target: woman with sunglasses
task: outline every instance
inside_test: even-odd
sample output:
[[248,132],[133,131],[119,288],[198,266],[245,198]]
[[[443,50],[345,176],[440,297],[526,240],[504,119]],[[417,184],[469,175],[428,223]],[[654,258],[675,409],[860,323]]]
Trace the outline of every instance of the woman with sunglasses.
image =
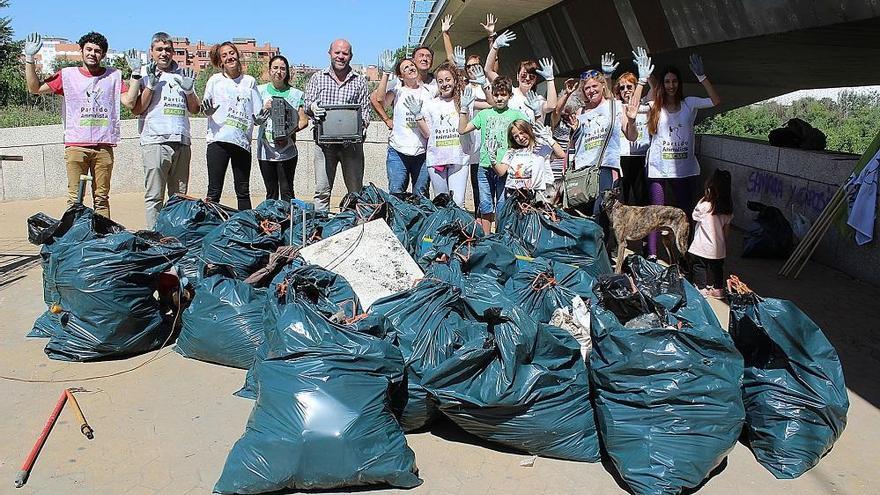
[[646,153],[650,143],[650,138],[647,128],[647,115],[650,107],[640,101],[633,101],[633,97],[637,84],[637,76],[631,72],[626,72],[617,78],[613,91],[615,98],[624,105],[634,104],[639,106],[635,119],[635,124],[637,131],[637,138],[631,141],[623,137],[620,143],[620,162],[622,175],[621,188],[621,199],[624,204],[636,206],[644,206],[648,204],[647,183],[645,167]]
[[[432,98],[434,92],[423,84],[417,67],[413,60],[405,57],[394,66],[391,51],[385,51],[380,58],[383,73],[378,86],[372,95],[371,100],[374,108],[393,106],[393,120],[387,153],[386,165],[389,193],[404,193],[412,182],[412,194],[423,196],[428,195],[429,178],[425,163],[426,157],[426,139],[417,128],[416,117],[407,107],[405,101],[409,96],[421,102]],[[399,84],[388,87],[389,73],[387,69],[392,66],[400,80]]]
[[[694,204],[693,178],[700,175],[700,166],[694,154],[694,124],[698,110],[712,107],[721,103],[720,97],[706,76],[702,59],[694,53],[690,58],[690,69],[707,93],[709,98],[683,97],[681,74],[676,67],[669,66],[660,74],[659,83],[663,86],[655,90],[647,120],[648,131],[651,137],[647,158],[647,172],[650,202],[655,205],[668,205],[663,189],[668,185],[675,197],[675,206],[687,212],[692,211]],[[657,245],[657,232],[648,237],[648,256],[656,259]]]
[[[529,116],[533,116],[532,121],[543,121],[545,115],[553,111],[557,105],[557,92],[554,82],[554,72],[552,59],[544,58],[537,62],[530,60],[525,60],[520,62],[516,77],[517,85],[513,87],[513,92],[508,103],[509,107],[520,111]],[[498,49],[509,46],[510,42],[516,39],[516,34],[509,30],[496,37],[492,44],[484,66],[484,71],[489,83],[493,82],[499,74],[495,71]],[[536,93],[535,88],[538,82],[538,75],[546,81],[547,93],[546,98]]]
[[274,129],[273,119],[267,119],[259,128],[258,154],[260,171],[266,188],[266,198],[289,202],[294,196],[293,184],[298,155],[296,144],[296,132],[308,127],[308,118],[305,113],[304,104],[304,93],[290,84],[293,76],[287,58],[281,55],[274,55],[269,62],[269,82],[258,86],[258,90],[264,102],[263,109],[271,112],[273,100],[277,98],[283,100],[295,110],[296,125],[288,124],[288,129]]

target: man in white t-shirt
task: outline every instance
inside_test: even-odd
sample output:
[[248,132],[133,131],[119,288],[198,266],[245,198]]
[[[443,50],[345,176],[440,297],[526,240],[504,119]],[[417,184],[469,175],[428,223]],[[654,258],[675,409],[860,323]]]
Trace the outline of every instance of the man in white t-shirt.
[[[198,112],[201,103],[194,90],[195,73],[190,69],[180,69],[173,59],[174,51],[173,41],[167,33],[157,32],[151,38],[150,52],[151,62],[147,67],[146,75],[142,77],[141,91],[132,113],[139,115],[138,124],[144,171],[146,222],[146,229],[152,229],[163,206],[166,189],[169,197],[177,193],[187,194],[191,157],[190,114]],[[134,73],[140,74],[141,60],[133,49],[127,54],[129,65]]]

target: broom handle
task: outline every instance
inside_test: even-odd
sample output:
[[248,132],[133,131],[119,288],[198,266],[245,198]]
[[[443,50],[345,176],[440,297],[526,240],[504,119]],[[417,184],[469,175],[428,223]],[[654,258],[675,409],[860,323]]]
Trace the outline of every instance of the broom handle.
[[796,271],[793,278],[797,279],[803,269],[817,248],[825,234],[830,227],[839,208],[835,208],[835,214],[830,215],[822,228],[821,232],[806,256],[799,262],[799,266]]
[[28,477],[37,457],[63,408],[67,400],[67,392],[65,388],[62,392],[52,412],[46,422],[40,435],[22,465],[16,477],[15,482],[16,488],[21,488],[27,481]]
[[[809,250],[813,242],[819,234],[818,226],[826,221],[828,217],[833,218],[836,214],[843,199],[843,189],[841,186],[817,218],[814,224],[794,250],[778,273],[780,275],[787,276],[796,265],[805,252]],[[821,231],[823,236],[825,231]]]

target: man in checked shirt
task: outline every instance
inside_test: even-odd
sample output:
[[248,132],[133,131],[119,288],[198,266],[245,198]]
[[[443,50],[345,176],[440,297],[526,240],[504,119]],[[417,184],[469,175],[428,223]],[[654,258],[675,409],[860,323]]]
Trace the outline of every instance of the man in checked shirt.
[[[343,39],[338,39],[331,44],[329,50],[330,66],[312,75],[307,85],[305,93],[305,102],[306,112],[316,121],[322,119],[326,113],[323,105],[356,104],[361,105],[364,128],[363,133],[370,120],[370,107],[367,82],[364,77],[355,73],[350,66],[352,55],[351,43]],[[363,143],[349,144],[329,144],[319,145],[316,138],[314,165],[315,169],[315,191],[314,202],[317,210],[327,210],[337,170],[337,163],[341,163],[344,182],[349,192],[359,192],[363,187],[364,165]]]

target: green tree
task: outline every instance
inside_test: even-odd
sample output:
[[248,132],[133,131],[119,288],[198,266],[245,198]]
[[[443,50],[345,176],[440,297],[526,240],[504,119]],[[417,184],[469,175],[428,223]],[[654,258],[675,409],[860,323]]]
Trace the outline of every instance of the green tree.
[[127,60],[126,56],[119,56],[114,58],[112,62],[111,67],[121,71],[123,80],[128,80],[130,77],[132,72]]
[[70,67],[78,67],[82,65],[82,61],[73,60],[69,59],[65,56],[60,56],[55,58],[52,64],[52,72],[56,72],[59,71],[63,68]]
[[265,68],[264,64],[260,61],[252,61],[247,63],[246,69],[246,73],[252,76],[259,83],[262,81]]
[[201,97],[204,95],[206,85],[209,78],[215,73],[219,72],[216,68],[211,65],[208,65],[198,73],[194,86],[197,94]]

